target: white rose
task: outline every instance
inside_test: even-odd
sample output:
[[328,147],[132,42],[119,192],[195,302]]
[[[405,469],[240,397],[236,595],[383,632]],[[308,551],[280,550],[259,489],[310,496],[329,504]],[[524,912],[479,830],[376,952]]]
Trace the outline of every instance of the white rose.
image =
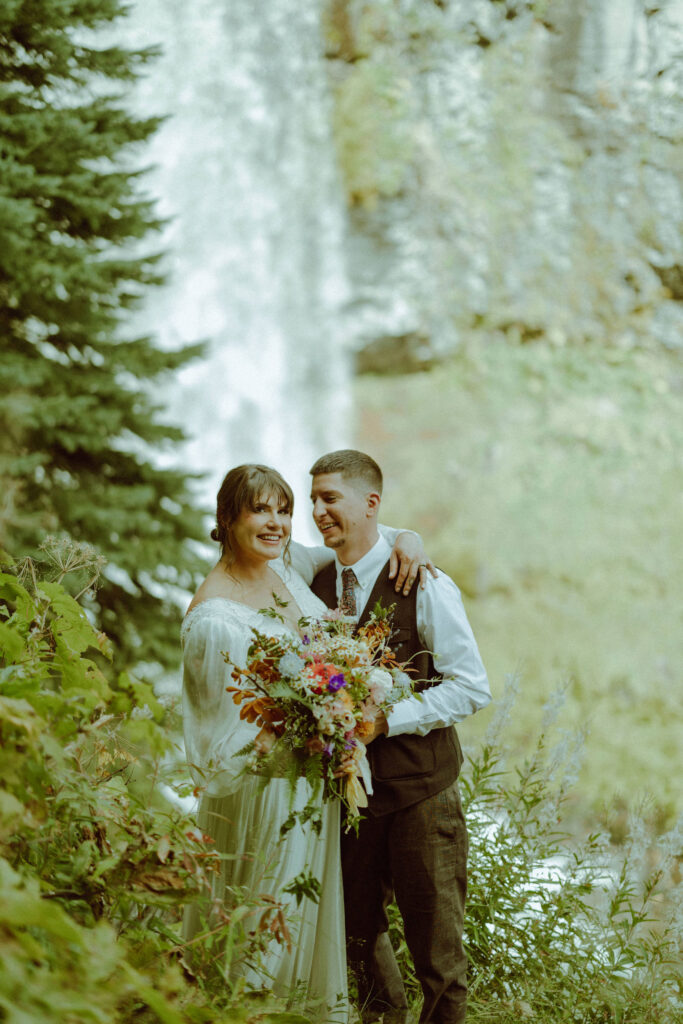
[[379,706],[387,697],[393,687],[393,679],[389,672],[375,667],[371,672],[368,678],[368,684],[373,701]]

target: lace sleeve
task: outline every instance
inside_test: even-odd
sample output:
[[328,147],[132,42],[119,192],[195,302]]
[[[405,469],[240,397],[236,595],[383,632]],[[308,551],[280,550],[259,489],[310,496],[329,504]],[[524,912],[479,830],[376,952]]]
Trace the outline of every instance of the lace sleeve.
[[[183,725],[186,755],[194,781],[212,797],[225,796],[238,788],[245,757],[236,757],[235,753],[256,737],[257,728],[239,719],[239,709],[225,689],[232,683],[232,665],[245,665],[250,633],[248,624],[229,612],[226,607],[217,614],[198,609],[185,637],[183,663]],[[225,662],[224,651],[229,653],[230,663]]]

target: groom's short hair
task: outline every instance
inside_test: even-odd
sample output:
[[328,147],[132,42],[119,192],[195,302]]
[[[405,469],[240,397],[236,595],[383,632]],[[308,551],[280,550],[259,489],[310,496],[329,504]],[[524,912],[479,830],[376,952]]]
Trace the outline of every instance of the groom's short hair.
[[382,472],[378,464],[368,455],[357,450],[345,449],[326,454],[317,459],[309,471],[312,476],[335,473],[340,473],[345,480],[358,480],[369,486],[374,491],[381,495],[383,484]]

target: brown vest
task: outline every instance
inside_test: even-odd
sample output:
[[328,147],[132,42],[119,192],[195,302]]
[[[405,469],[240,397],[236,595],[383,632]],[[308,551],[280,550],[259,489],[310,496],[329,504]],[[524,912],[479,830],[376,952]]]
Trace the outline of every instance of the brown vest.
[[[458,777],[463,758],[456,731],[453,727],[432,729],[426,736],[407,734],[392,737],[380,736],[368,746],[368,755],[372,772],[374,793],[369,798],[369,811],[375,815],[381,815],[406,807],[441,791]],[[359,618],[359,626],[367,621],[379,599],[385,609],[394,604],[391,646],[399,662],[408,662],[415,671],[410,673],[419,691],[439,682],[430,652],[425,651],[418,635],[416,609],[417,585],[407,597],[394,591],[394,582],[388,579],[389,566],[388,562],[378,576],[368,601]],[[331,609],[337,607],[336,584],[336,567],[334,563],[317,573],[311,588]]]

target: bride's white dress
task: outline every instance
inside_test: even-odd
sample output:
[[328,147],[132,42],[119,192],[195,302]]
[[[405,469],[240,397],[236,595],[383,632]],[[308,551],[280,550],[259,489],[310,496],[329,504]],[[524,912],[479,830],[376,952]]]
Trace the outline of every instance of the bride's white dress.
[[[184,666],[183,717],[187,761],[201,770],[192,774],[203,790],[197,824],[215,840],[215,848],[224,855],[220,876],[213,880],[213,896],[222,902],[226,886],[243,886],[255,894],[267,893],[288,904],[287,920],[292,934],[292,951],[273,943],[257,968],[241,966],[241,973],[279,994],[286,994],[292,986],[303,983],[310,999],[320,999],[337,1008],[325,1020],[342,1022],[348,1019],[343,900],[339,848],[339,804],[330,802],[322,806],[322,829],[319,835],[297,825],[281,839],[280,826],[290,813],[291,791],[286,779],[272,779],[263,789],[258,778],[240,774],[244,759],[235,756],[259,731],[256,726],[243,721],[225,686],[232,685],[231,668],[222,655],[228,650],[232,664],[244,667],[254,628],[274,636],[284,633],[289,627],[245,605],[223,598],[210,598],[197,605],[184,619],[181,634]],[[279,560],[269,563],[278,572],[303,615],[317,617],[326,609],[299,575]],[[318,906],[306,897],[297,909],[295,899],[282,892],[284,886],[303,871],[312,873],[321,883],[322,894]],[[196,906],[187,908],[183,930],[186,941],[203,928]],[[307,783],[302,779],[298,784],[295,806],[303,807],[308,797]]]

